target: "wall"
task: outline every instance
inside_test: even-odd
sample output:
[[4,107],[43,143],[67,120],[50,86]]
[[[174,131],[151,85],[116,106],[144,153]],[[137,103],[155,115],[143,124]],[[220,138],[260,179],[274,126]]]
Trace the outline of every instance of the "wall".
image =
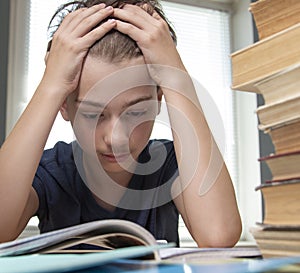
[[0,31],[1,35],[0,44],[0,145],[4,142],[6,131],[5,133],[6,121],[6,104],[7,76],[8,57],[9,25],[9,20],[10,0],[0,0]]
[[[258,123],[255,111],[257,107],[257,97],[255,93],[240,91],[232,91],[235,92],[236,104],[236,119],[237,125],[239,153],[238,156],[239,168],[238,199],[239,207],[241,214],[243,225],[243,229],[242,240],[253,240],[252,236],[249,232],[249,228],[255,224],[256,222],[261,220],[261,196],[255,191],[255,187],[260,184],[261,180],[260,173],[260,167],[258,159],[260,155],[259,148],[259,133],[257,127]],[[250,0],[241,0],[239,1],[235,1],[232,19],[233,17],[232,26],[233,31],[232,40],[232,51],[234,52],[254,43],[254,38],[252,17],[248,9],[250,4]]]
[[[274,147],[272,143],[272,141],[269,135],[270,134],[266,134],[260,130],[259,134],[260,152],[260,157],[263,157],[268,155],[269,154],[274,152]],[[262,162],[260,166],[261,172],[261,181],[271,180],[272,179],[272,175],[266,163]],[[262,96],[263,95],[258,94],[257,97],[257,105],[258,107],[264,104],[264,100]],[[254,31],[254,40],[256,43],[259,39],[257,30],[255,26],[255,22],[253,19]],[[252,0],[252,2],[256,2],[256,0]]]

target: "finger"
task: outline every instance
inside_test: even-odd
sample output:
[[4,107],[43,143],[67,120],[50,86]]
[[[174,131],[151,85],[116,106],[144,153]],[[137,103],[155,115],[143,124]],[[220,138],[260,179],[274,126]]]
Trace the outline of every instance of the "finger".
[[127,35],[130,37],[139,44],[144,38],[147,33],[143,30],[137,27],[130,23],[125,22],[118,20],[116,20],[116,24],[115,29],[122,33]]
[[105,8],[105,4],[101,3],[102,4],[91,6],[93,7],[87,8],[81,8],[68,14],[63,20],[59,28],[58,29],[59,32],[65,31],[69,34],[79,27],[78,26],[82,23],[82,21],[94,14],[97,13]]
[[154,10],[153,9],[152,17],[159,21],[161,21],[165,22],[165,20]]
[[115,7],[113,16],[116,18],[121,20],[132,24],[141,29],[146,29],[148,26],[155,25],[156,21],[153,17],[140,7],[132,5],[125,5],[122,9],[116,8]]
[[75,19],[78,14],[81,13],[87,9],[88,8],[81,8],[68,14],[64,17],[59,25],[57,30],[56,30],[55,34],[59,33],[63,31],[69,31],[69,32],[73,30],[74,29]]
[[109,19],[109,20],[105,22],[85,35],[85,36],[80,39],[78,43],[82,45],[80,46],[87,49],[89,48],[98,40],[102,38],[102,37],[116,26],[116,20],[114,19]]
[[91,31],[92,29],[98,25],[103,21],[113,14],[113,8],[110,6],[100,10],[99,11],[94,13],[89,16],[88,16],[81,20],[81,21],[78,25],[73,32],[76,38],[84,35]]
[[156,26],[159,28],[169,32],[170,36],[172,37],[171,33],[170,32],[170,27],[165,19],[162,18],[160,14],[156,11],[154,10],[152,14],[152,16],[156,21]]

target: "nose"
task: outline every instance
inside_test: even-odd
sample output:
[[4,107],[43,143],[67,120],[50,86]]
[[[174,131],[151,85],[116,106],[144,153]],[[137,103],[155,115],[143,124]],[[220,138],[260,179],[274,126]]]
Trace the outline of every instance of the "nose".
[[110,147],[115,151],[121,150],[123,152],[127,145],[128,147],[129,135],[129,129],[123,121],[119,118],[112,118],[108,120],[107,119],[105,126],[102,127],[103,131],[103,139],[106,145]]

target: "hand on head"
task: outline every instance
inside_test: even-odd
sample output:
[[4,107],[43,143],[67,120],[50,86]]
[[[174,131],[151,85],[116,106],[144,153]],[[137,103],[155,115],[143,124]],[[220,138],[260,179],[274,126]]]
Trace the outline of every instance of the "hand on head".
[[[156,64],[184,69],[175,45],[176,36],[160,9],[145,1],[136,1],[129,4],[124,1],[114,1],[111,6],[94,0],[87,0],[78,5],[74,10],[64,17],[55,31],[52,39],[49,45],[46,60],[47,66],[45,76],[48,82],[61,82],[60,90],[67,96],[77,88],[85,58],[89,52],[94,57],[111,62],[122,62],[142,55],[146,64]],[[149,70],[151,76],[158,82],[157,76],[160,73],[153,68]],[[65,7],[69,7],[68,3]]]
[[113,13],[113,9],[110,7],[106,7],[103,3],[89,8],[82,8],[70,13],[66,16],[53,36],[49,53],[46,59],[46,69],[44,77],[47,83],[60,83],[60,91],[67,95],[74,91],[78,85],[84,60],[89,50],[95,42],[103,37],[107,33],[114,28],[116,24],[115,20],[108,20],[100,25],[98,23],[108,18]]

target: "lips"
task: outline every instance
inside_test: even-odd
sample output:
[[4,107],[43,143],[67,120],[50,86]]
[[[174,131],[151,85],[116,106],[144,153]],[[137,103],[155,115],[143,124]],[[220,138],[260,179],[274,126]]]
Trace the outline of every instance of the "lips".
[[101,153],[101,157],[105,160],[112,163],[121,162],[123,162],[131,155],[127,154],[116,154],[118,155],[110,153],[106,154],[105,152],[105,154]]

